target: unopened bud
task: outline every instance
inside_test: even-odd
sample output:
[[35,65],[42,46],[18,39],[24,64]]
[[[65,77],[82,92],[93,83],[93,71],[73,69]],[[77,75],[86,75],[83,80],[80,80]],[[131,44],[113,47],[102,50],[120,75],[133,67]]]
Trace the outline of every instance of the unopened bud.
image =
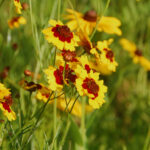
[[24,2],[23,4],[22,2],[22,6],[23,10],[27,10],[29,7],[29,5],[28,4]]
[[32,74],[33,73],[29,70],[25,70],[24,73],[25,76],[31,76]]

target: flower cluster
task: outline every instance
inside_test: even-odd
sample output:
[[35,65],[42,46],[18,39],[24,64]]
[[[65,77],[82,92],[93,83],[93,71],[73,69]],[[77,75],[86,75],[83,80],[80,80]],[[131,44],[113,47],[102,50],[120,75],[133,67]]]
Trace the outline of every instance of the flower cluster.
[[[55,65],[51,66],[44,70],[45,75],[46,74],[48,82],[48,86],[47,89],[60,93],[66,89],[67,86],[70,89],[74,89],[76,94],[73,96],[78,95],[81,97],[85,96],[88,97],[89,104],[94,108],[97,109],[105,102],[104,98],[108,88],[104,85],[104,81],[101,79],[100,74],[107,75],[112,73],[116,71],[117,63],[115,60],[114,52],[112,50],[109,46],[113,41],[113,39],[95,42],[91,41],[89,37],[92,33],[93,29],[96,27],[97,21],[100,19],[94,11],[89,11],[83,15],[79,13],[72,10],[68,9],[69,14],[64,17],[70,20],[65,26],[61,21],[50,20],[49,23],[51,26],[47,28],[42,31],[45,36],[45,38],[48,42],[52,44],[57,48],[56,52]],[[97,29],[99,31],[103,31],[111,34],[115,33],[116,34],[121,35],[121,30],[118,28],[121,24],[119,20],[115,18],[111,17],[102,17]]]
[[16,115],[15,114],[11,108],[12,102],[13,102],[10,91],[8,90],[10,89],[5,88],[5,87],[1,82],[0,85],[0,108],[3,112],[3,114],[7,117],[9,121],[15,120],[16,119]]
[[22,25],[26,24],[26,20],[22,15],[21,17],[23,6],[22,8],[22,3],[21,5],[20,0],[14,0],[14,4],[16,11],[16,12],[18,15],[14,17],[12,17],[12,18],[8,20],[8,24],[10,28],[10,29],[17,28],[21,25]]

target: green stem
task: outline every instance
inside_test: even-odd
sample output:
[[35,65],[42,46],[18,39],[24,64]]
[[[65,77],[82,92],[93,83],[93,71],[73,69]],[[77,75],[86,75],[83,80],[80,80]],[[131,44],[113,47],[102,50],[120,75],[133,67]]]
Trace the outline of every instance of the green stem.
[[71,108],[69,113],[71,113],[76,102],[79,97],[79,94],[76,99],[75,99],[73,104]]
[[91,40],[93,38],[96,32],[97,28],[100,23],[100,22],[106,11],[109,6],[110,2],[110,0],[107,0],[107,1],[104,11],[103,11],[101,16],[100,14],[100,18],[97,20],[95,29],[94,30],[90,38]]
[[[73,13],[77,22],[78,27],[80,28],[80,24],[77,16],[75,12]],[[75,10],[73,6],[73,5],[70,0],[68,0],[68,4],[69,4],[72,10]]]
[[[54,139],[56,135],[56,131],[57,119],[57,97],[54,101],[54,103],[53,107],[54,105],[53,110],[54,108],[53,113],[54,125],[53,129],[54,133],[53,132],[54,136]],[[57,138],[54,142],[54,150],[57,150]]]
[[[35,31],[36,26],[34,22],[33,14],[32,9],[32,2],[33,1],[29,0],[30,12],[31,21],[31,25],[33,37],[34,40],[37,40],[33,42],[35,42],[34,45],[35,43],[35,48],[34,48],[37,56],[39,57],[39,53],[40,49],[39,42],[38,44],[39,40],[37,38]],[[37,29],[36,30],[37,32]]]
[[83,97],[82,102],[82,112],[81,125],[82,138],[83,142],[83,146],[82,150],[86,150],[86,135],[85,122],[85,109],[86,99],[87,98]]
[[68,118],[67,123],[64,134],[60,143],[60,147],[59,150],[62,150],[63,148],[63,146],[65,142],[65,140],[67,136],[67,134],[69,130],[71,123]]
[[58,0],[58,14],[57,19],[60,20],[60,16],[61,4],[61,0]]
[[30,134],[29,135],[27,140],[24,144],[22,148],[23,149],[24,149],[26,145],[30,142],[32,136],[37,127],[37,125],[46,107],[50,100],[50,98],[53,94],[53,92],[52,92],[49,97],[49,98],[45,104],[44,105],[35,123]]

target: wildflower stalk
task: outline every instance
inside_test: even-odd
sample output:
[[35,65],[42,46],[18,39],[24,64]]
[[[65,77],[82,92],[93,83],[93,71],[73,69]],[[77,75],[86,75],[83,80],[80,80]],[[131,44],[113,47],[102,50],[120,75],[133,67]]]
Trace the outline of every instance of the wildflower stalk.
[[49,97],[49,98],[45,104],[44,105],[35,123],[28,137],[28,139],[24,144],[22,148],[23,150],[28,143],[29,143],[34,132],[41,117],[46,107],[50,100],[50,98],[53,94],[53,92],[52,92]]
[[57,7],[58,1],[54,1],[53,8],[51,12],[51,14],[49,18],[49,20],[52,19],[54,19],[55,14],[55,10],[57,10]]
[[[53,116],[54,122],[53,133],[54,135],[53,140],[54,138],[55,140],[54,143],[54,150],[57,150],[57,138],[56,140],[55,137],[56,136],[56,132],[57,120],[57,98],[56,100],[55,98],[53,107],[54,111],[53,109]],[[61,0],[58,0],[58,15],[57,13],[58,17],[57,15],[57,20],[60,20],[60,14],[61,4]],[[55,65],[56,54],[56,50],[55,48],[54,55],[54,60],[53,65]]]
[[[53,131],[54,133],[53,132],[55,138],[56,132],[57,118],[57,99],[58,98],[54,99],[53,112],[54,124]],[[54,150],[57,150],[57,140],[55,140],[54,143]]]
[[86,150],[86,135],[85,122],[85,109],[86,99],[87,98],[83,97],[82,102],[82,112],[81,125],[81,131],[82,135],[83,145],[82,150]]
[[58,13],[57,20],[60,20],[60,16],[61,4],[61,0],[58,0]]
[[[40,46],[37,32],[36,23],[35,25],[33,16],[32,7],[32,2],[33,1],[29,0],[30,11],[31,25],[32,30],[33,38],[35,41],[35,51],[37,56],[39,57]],[[38,65],[37,65],[35,70],[36,70]],[[35,32],[36,32],[36,33],[35,34]],[[36,75],[35,74],[35,76],[36,76]],[[35,78],[35,77],[34,76],[34,78]]]
[[67,136],[67,134],[69,130],[71,123],[69,120],[70,119],[67,119],[67,123],[65,131],[61,141],[60,144],[59,150],[62,150],[63,148],[63,146],[65,142],[65,140]]
[[[107,0],[107,1],[104,11],[103,10],[102,14],[98,15],[101,17],[97,20],[96,25],[96,27],[95,27],[93,32],[90,38],[91,40],[93,38],[96,32],[98,26],[100,22],[106,11],[109,6],[110,2],[110,0]],[[98,2],[99,2],[99,1],[98,0]]]
[[71,108],[69,113],[71,113],[76,102],[79,97],[79,94],[76,99],[75,99],[73,104]]
[[[76,19],[79,29],[80,28],[80,24],[77,16],[75,12],[74,11],[74,15]],[[73,5],[70,0],[68,0],[68,4],[69,4],[72,10],[75,10],[73,6]]]

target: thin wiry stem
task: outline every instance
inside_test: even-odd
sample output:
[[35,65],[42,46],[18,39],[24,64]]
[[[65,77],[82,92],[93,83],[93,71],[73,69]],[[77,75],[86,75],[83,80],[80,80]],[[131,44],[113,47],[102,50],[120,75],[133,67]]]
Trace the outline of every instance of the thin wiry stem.
[[[56,133],[57,119],[57,99],[58,98],[54,99],[54,103],[53,107],[54,105],[53,109],[53,113],[54,125],[53,130],[54,134],[53,132],[55,138]],[[57,150],[57,140],[55,140],[54,145],[54,150]]]
[[79,94],[74,101],[74,102],[71,108],[69,113],[71,113],[76,102],[79,97]]
[[71,123],[69,120],[70,119],[67,119],[67,123],[66,128],[64,132],[64,134],[60,143],[60,145],[59,150],[62,150],[65,142],[65,140],[67,136]]
[[61,6],[61,0],[58,0],[58,12],[57,16],[58,14],[57,19],[60,20],[60,16]]
[[86,99],[87,98],[83,97],[82,102],[82,111],[81,124],[81,128],[83,143],[83,150],[86,150],[86,135],[85,122],[85,109]]
[[38,117],[38,118],[35,123],[30,134],[29,133],[28,139],[24,144],[22,148],[23,150],[25,147],[30,141],[33,134],[40,119],[46,107],[50,100],[51,95],[52,97],[53,92],[52,92],[49,97],[49,98],[45,104],[44,105]]
[[96,23],[96,27],[95,27],[93,32],[90,38],[91,40],[93,38],[95,34],[99,24],[100,24],[100,22],[106,11],[109,6],[110,2],[110,0],[107,0],[107,2],[104,10],[100,16]]

